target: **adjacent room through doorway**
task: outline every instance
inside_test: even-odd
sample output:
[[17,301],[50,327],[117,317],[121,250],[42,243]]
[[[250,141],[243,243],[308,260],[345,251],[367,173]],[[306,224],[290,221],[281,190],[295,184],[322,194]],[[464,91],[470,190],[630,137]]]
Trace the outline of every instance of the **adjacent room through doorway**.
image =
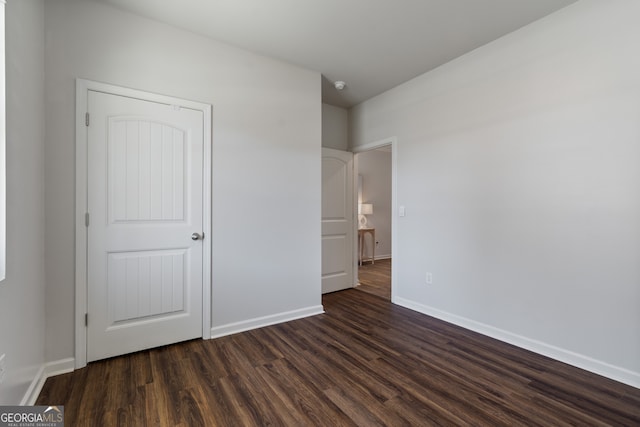
[[357,192],[358,226],[358,289],[390,300],[391,296],[392,223],[392,144],[386,144],[370,150],[354,154],[354,166],[358,185]]

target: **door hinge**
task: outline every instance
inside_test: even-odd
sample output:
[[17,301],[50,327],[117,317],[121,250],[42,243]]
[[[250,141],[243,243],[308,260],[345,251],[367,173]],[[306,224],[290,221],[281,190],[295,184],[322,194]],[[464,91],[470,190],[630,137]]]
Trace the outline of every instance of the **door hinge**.
[[90,124],[90,115],[87,111],[85,114],[85,125],[88,127]]
[[85,313],[85,325],[87,328],[88,324],[88,313]]
[[88,227],[89,227],[90,223],[90,215],[89,213],[85,213],[85,226]]

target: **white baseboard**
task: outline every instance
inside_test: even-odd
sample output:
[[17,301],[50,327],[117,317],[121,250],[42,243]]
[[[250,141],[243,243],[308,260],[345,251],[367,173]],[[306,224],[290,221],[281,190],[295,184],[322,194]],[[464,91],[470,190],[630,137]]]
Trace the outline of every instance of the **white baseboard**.
[[[376,255],[374,258],[375,261],[380,260],[391,259],[392,257],[391,253],[386,255]],[[364,262],[370,262],[371,259],[370,256],[365,256],[363,259]]]
[[[75,365],[75,360],[72,358],[68,358],[57,361],[45,363],[40,368],[24,396],[20,404],[21,406],[30,405],[34,405],[44,385],[47,378],[54,376],[74,371]],[[60,402],[47,402],[54,404]]]
[[473,331],[562,362],[640,389],[640,373],[616,366],[564,349],[519,335],[459,316],[402,298],[396,296],[393,303]]
[[216,338],[267,326],[325,313],[322,305],[302,309],[251,319],[244,321],[213,327],[211,329],[211,338]]

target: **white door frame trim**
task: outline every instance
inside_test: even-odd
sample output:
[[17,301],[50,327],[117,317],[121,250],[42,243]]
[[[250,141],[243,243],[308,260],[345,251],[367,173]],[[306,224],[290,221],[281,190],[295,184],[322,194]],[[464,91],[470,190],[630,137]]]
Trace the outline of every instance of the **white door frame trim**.
[[[397,286],[398,244],[397,232],[398,228],[398,214],[397,191],[397,137],[394,136],[357,146],[351,148],[354,154],[372,150],[391,144],[392,152],[392,238],[391,279],[391,299],[392,303],[396,303],[397,296],[396,293]],[[357,173],[354,173],[354,179],[357,180]],[[357,189],[357,181],[354,184]],[[356,204],[357,207],[357,199]],[[356,272],[357,275],[357,267]]]
[[204,143],[203,180],[203,230],[205,237],[203,244],[203,293],[202,297],[203,311],[202,339],[211,339],[211,264],[212,244],[211,233],[212,215],[211,211],[212,201],[211,189],[212,183],[212,105],[175,98],[83,79],[76,79],[76,189],[75,214],[75,368],[79,369],[87,365],[87,329],[85,325],[85,315],[88,306],[87,275],[87,228],[85,224],[88,202],[87,192],[88,176],[87,172],[88,162],[86,114],[88,107],[88,91],[95,91],[171,105],[175,105],[203,112],[204,125],[203,131]]

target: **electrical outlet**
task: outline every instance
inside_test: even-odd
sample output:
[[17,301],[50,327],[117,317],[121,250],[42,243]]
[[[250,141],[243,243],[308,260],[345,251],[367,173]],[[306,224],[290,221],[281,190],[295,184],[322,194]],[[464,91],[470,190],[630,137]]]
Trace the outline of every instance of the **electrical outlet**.
[[2,383],[4,381],[6,373],[6,363],[5,359],[6,354],[2,354],[1,356],[0,354],[0,383]]
[[426,284],[430,285],[433,284],[433,280],[432,273],[430,272],[426,272],[425,280]]

